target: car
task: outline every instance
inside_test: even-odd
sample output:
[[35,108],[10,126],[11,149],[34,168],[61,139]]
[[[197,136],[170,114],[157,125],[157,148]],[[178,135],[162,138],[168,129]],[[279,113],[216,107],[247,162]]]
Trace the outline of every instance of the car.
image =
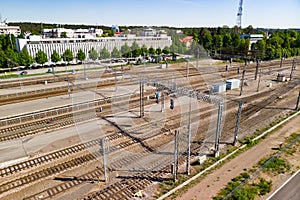
[[27,75],[29,73],[27,71],[24,71],[20,72],[20,75]]

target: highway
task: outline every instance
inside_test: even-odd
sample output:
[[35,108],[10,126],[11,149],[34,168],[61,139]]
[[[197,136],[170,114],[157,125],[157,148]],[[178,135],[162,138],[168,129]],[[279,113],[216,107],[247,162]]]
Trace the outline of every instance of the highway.
[[267,199],[269,200],[299,200],[300,198],[300,170],[297,171],[299,172],[297,172],[287,181],[277,190]]

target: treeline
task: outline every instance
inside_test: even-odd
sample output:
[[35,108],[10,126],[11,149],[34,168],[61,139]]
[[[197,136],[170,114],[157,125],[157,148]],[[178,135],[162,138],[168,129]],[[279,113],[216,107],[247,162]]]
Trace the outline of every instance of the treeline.
[[195,41],[200,45],[202,45],[209,53],[211,57],[219,58],[238,57],[245,57],[255,59],[270,60],[283,57],[288,58],[286,57],[300,56],[300,35],[299,31],[293,30],[273,30],[255,29],[254,30],[252,26],[248,26],[247,28],[240,30],[240,32],[250,34],[263,34],[264,36],[263,40],[253,43],[249,50],[250,40],[248,39],[242,39],[238,33],[239,31],[237,27],[231,28],[227,27],[209,28],[189,28],[183,29],[184,33],[188,35],[194,36]]
[[26,49],[24,49],[19,53],[17,52],[16,43],[16,37],[15,39],[14,35],[2,35],[4,34],[0,35],[0,67],[4,68],[7,67],[16,67],[21,65],[23,66],[27,66],[33,63],[34,61],[32,57],[31,57]]

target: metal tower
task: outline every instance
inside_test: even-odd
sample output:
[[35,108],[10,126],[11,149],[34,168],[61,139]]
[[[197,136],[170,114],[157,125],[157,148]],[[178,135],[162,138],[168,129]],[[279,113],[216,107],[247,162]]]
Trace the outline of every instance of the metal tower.
[[240,0],[239,3],[239,5],[237,17],[237,26],[240,30],[241,28],[242,18],[243,4],[243,0]]

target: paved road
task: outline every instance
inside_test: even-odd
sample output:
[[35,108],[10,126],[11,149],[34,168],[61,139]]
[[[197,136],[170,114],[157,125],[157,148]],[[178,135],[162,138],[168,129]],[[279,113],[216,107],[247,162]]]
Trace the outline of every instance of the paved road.
[[300,169],[293,178],[288,180],[279,190],[275,191],[275,193],[267,200],[299,200],[300,198]]

